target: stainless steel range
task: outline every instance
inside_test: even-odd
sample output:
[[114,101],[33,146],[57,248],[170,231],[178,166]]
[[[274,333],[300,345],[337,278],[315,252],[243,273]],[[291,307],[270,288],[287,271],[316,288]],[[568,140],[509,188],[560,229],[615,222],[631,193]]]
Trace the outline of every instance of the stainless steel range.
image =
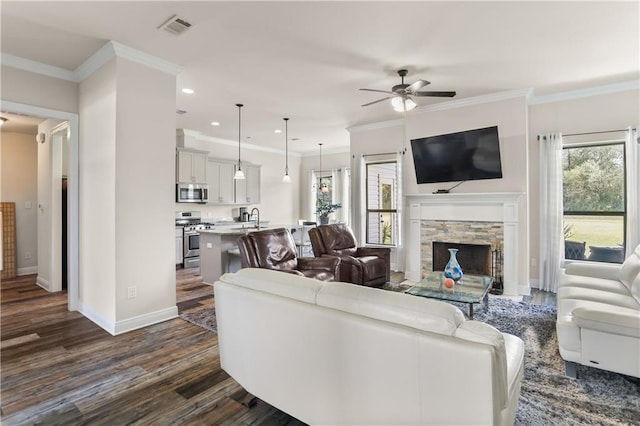
[[[201,220],[201,213],[198,211],[187,211],[185,212],[176,212],[176,219],[175,221],[176,229],[182,228],[182,263],[184,268],[192,268],[200,266],[199,231],[214,228],[214,224],[204,223]],[[176,233],[176,238],[178,242],[178,233]],[[177,259],[180,257],[176,255]]]

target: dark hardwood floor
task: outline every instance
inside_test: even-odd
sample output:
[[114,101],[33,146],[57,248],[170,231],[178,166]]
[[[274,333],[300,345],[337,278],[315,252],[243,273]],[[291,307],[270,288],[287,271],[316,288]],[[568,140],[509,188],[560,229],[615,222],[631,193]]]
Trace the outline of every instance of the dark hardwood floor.
[[[48,293],[35,284],[35,274],[1,282],[0,338],[1,420],[2,425],[47,424],[97,424],[120,425],[126,424],[261,425],[302,425],[302,423],[262,401],[251,409],[242,404],[248,394],[220,368],[217,335],[179,318],[113,337],[79,313],[67,311],[67,297],[65,293]],[[214,303],[212,288],[202,283],[197,269],[177,270],[177,301],[179,312],[191,312],[204,309]],[[555,295],[535,290],[524,299],[530,303],[555,303]],[[391,282],[402,282],[402,273],[395,273]]]
[[[220,368],[216,334],[178,318],[113,337],[77,312],[68,312],[66,294],[46,292],[35,285],[35,274],[1,282],[1,332],[0,370],[1,388],[1,424],[6,425],[45,424],[97,424],[120,425],[128,424],[251,425],[301,425],[297,420],[261,401],[251,409],[241,404],[248,394]],[[211,286],[202,284],[196,270],[177,270],[177,299],[179,312],[200,310],[214,303]]]

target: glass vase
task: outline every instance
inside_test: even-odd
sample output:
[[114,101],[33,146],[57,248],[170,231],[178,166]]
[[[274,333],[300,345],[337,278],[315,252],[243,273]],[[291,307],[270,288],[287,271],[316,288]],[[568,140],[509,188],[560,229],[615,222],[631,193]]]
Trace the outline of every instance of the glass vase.
[[450,278],[457,282],[463,277],[463,272],[456,255],[459,249],[448,249],[450,253],[450,258],[444,269],[444,275],[446,278]]

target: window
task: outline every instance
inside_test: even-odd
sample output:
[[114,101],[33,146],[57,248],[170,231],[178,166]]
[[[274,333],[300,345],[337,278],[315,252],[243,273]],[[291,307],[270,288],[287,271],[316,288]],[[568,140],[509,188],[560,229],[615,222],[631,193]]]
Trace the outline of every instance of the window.
[[625,156],[624,143],[616,143],[589,145],[570,145],[563,148],[563,190],[565,258],[571,259],[612,262],[623,263],[626,230],[625,173]]
[[398,241],[398,218],[397,203],[398,193],[397,176],[398,166],[396,161],[389,162],[366,163],[366,244],[391,245],[397,245]]

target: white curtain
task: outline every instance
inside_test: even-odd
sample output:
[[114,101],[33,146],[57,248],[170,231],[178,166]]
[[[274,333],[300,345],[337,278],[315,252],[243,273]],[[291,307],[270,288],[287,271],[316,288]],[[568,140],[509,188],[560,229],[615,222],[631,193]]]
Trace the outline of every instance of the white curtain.
[[332,185],[333,203],[341,204],[342,207],[335,212],[335,217],[338,222],[345,223],[350,226],[350,186],[351,188],[350,179],[350,168],[332,169]]
[[538,136],[540,148],[540,288],[546,291],[557,292],[558,282],[561,266],[564,259],[563,234],[563,205],[562,182],[562,135],[558,133],[549,133]]
[[308,214],[306,216],[307,219],[313,221],[317,220],[316,216],[316,212],[317,192],[318,188],[316,186],[316,174],[313,170],[309,172],[308,190],[307,194],[309,202],[307,206],[308,210]]
[[631,255],[640,242],[640,197],[639,193],[640,173],[640,144],[638,128],[627,127],[626,131],[625,144],[626,166],[627,182],[626,186],[627,218],[626,253],[626,257]]

